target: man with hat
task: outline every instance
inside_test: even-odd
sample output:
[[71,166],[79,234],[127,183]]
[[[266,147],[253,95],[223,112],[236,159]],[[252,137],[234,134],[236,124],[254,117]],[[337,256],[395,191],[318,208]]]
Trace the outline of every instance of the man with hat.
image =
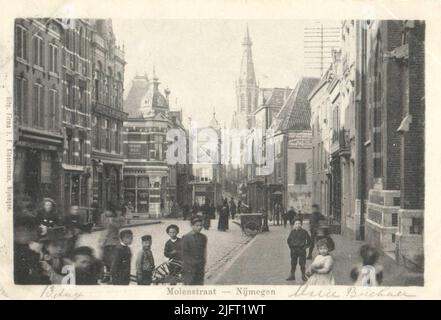
[[191,225],[192,231],[183,236],[182,244],[183,256],[183,270],[182,274],[184,285],[203,285],[204,283],[205,268],[206,262],[207,238],[201,231],[203,226],[203,219],[198,216],[191,217]]

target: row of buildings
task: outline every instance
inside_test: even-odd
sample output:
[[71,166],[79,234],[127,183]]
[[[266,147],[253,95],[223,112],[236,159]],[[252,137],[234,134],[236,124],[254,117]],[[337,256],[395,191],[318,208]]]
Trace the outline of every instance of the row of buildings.
[[323,214],[340,227],[342,232],[355,239],[365,240],[378,247],[401,263],[419,269],[423,266],[424,168],[424,120],[425,110],[424,87],[424,22],[400,20],[388,21],[361,21],[351,20],[342,22],[342,36],[341,49],[333,51],[333,61],[310,94],[312,142],[312,201],[320,205]]
[[90,206],[93,198],[102,208],[110,201],[118,203],[120,199],[114,198],[121,188],[123,157],[121,136],[124,121],[128,115],[123,111],[123,91],[125,59],[123,49],[117,45],[110,20],[103,20],[17,19],[15,23],[14,90],[15,131],[14,138],[14,195],[18,202],[25,201],[37,202],[44,197],[52,197],[62,210],[66,210],[72,205],[78,205],[85,208]]
[[[241,154],[245,156],[251,147],[253,157],[248,156],[248,162],[243,159],[241,164],[234,166],[228,166],[227,173],[228,179],[236,182],[236,189],[231,191],[236,192],[241,196],[244,202],[252,211],[267,210],[272,214],[276,204],[280,204],[284,208],[292,207],[303,213],[310,213],[312,202],[312,169],[311,152],[312,148],[310,122],[310,109],[308,96],[320,79],[312,77],[304,77],[300,79],[294,88],[262,88],[257,84],[252,55],[252,42],[247,28],[243,42],[243,53],[239,78],[236,84],[237,108],[234,114],[231,127],[235,129],[243,129],[248,131],[241,144]],[[260,153],[267,158],[265,163],[255,160]]]
[[[243,54],[240,75],[236,85],[237,92],[237,109],[233,117],[232,127],[250,130],[249,137],[255,131],[270,130],[263,135],[261,152],[273,158],[263,165],[257,163],[254,155],[253,161],[228,169],[227,174],[229,180],[236,181],[236,191],[253,211],[264,209],[272,213],[277,202],[285,209],[292,206],[303,213],[310,213],[312,203],[318,204],[335,232],[340,232],[354,239],[365,240],[379,248],[399,262],[420,270],[423,265],[424,183],[424,117],[425,113],[424,84],[424,22],[403,20],[389,21],[364,21],[348,20],[341,23],[341,45],[331,51],[332,62],[320,77],[302,77],[294,88],[260,88],[256,80],[252,55],[252,42],[247,28],[243,43]],[[252,142],[244,139],[241,145],[243,155]]]
[[191,167],[188,163],[168,165],[165,155],[169,142],[165,137],[170,128],[180,129],[188,139],[188,133],[182,126],[182,111],[171,111],[169,107],[169,90],[159,92],[159,80],[153,72],[153,79],[136,76],[124,101],[124,71],[125,65],[124,50],[116,43],[111,20],[79,19],[68,20],[58,19],[16,19],[15,24],[14,82],[14,196],[15,204],[38,203],[45,197],[54,198],[60,212],[65,212],[73,205],[77,205],[86,213],[94,206],[102,210],[120,205],[124,201],[136,215],[158,216],[173,209],[178,205],[191,204],[193,191],[189,185],[189,180],[192,175]]

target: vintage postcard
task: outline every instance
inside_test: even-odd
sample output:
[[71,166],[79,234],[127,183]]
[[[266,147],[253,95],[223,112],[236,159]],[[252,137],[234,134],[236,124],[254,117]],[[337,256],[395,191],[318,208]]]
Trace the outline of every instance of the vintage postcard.
[[441,3],[434,1],[194,1],[26,1],[2,2],[0,38],[1,124],[0,299],[396,299],[440,299],[439,250],[436,246],[441,220],[435,206],[439,192],[439,98]]

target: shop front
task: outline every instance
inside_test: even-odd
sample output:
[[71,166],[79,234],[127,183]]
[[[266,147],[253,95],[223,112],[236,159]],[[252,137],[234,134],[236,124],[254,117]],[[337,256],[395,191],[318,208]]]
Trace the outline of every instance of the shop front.
[[65,214],[69,212],[71,206],[80,206],[80,211],[87,215],[89,208],[90,204],[89,197],[89,187],[90,173],[86,170],[80,170],[71,168],[63,165],[64,169],[64,173],[63,177],[64,181],[64,212]]
[[149,197],[150,193],[149,182],[149,177],[146,175],[126,175],[124,178],[124,200],[131,212],[132,212],[132,216],[138,216],[147,215],[149,212]]
[[59,203],[59,194],[57,193],[59,180],[57,180],[59,163],[56,151],[46,150],[31,148],[25,148],[17,147],[15,151],[14,170],[14,196],[17,200],[25,198],[34,203],[40,203],[44,197],[50,197]]
[[108,209],[111,207],[115,208],[119,205],[122,199],[122,185],[121,181],[122,169],[122,164],[117,164],[109,163],[99,160],[93,160],[93,180],[92,184],[93,200],[98,202],[99,207],[102,211]]

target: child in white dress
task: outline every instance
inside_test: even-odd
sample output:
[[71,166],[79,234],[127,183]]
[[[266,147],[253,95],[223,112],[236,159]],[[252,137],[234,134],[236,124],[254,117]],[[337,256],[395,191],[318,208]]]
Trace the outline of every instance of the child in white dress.
[[313,261],[310,266],[310,276],[305,285],[334,285],[335,283],[332,271],[334,261],[333,260],[332,256],[329,255],[329,251],[328,244],[326,239],[322,239],[317,242],[317,248],[318,254]]
[[362,259],[362,263],[353,268],[350,275],[356,286],[367,286],[372,287],[381,285],[383,278],[383,268],[378,262],[380,254],[375,248],[368,245],[363,245],[360,249],[360,255]]

